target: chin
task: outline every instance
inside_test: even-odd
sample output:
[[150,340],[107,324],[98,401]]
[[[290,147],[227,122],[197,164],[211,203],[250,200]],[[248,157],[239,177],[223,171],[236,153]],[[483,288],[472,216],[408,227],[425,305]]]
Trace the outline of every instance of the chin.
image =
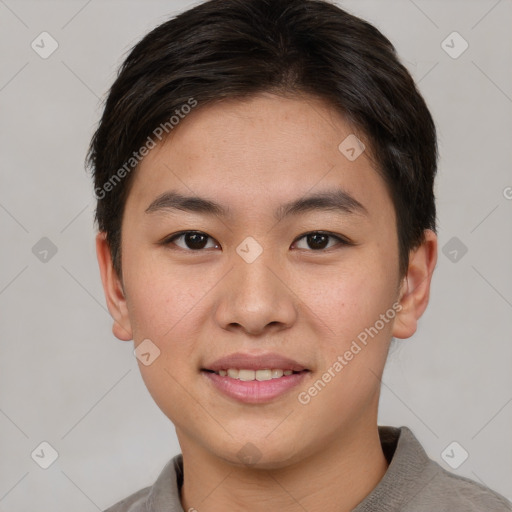
[[304,454],[302,443],[300,453],[293,447],[298,445],[291,442],[283,443],[283,439],[291,440],[289,437],[276,435],[275,439],[271,441],[264,436],[251,438],[250,436],[246,436],[243,440],[228,442],[221,447],[217,447],[212,450],[213,454],[227,463],[238,468],[269,470],[285,468],[299,461]]

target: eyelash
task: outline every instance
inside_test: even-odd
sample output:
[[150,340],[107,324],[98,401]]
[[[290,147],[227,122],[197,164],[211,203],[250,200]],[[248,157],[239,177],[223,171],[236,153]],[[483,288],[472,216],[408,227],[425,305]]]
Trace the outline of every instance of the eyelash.
[[[335,239],[339,242],[333,246],[321,249],[308,249],[308,252],[324,252],[337,246],[351,246],[355,244],[346,238],[327,231],[312,231],[303,234],[295,239],[293,243],[294,244],[301,240],[309,235],[313,235],[317,234],[326,236]],[[210,239],[215,240],[214,238],[201,231],[196,231],[190,230],[176,233],[162,240],[161,245],[168,246],[178,239],[188,234],[193,234],[204,235]],[[202,252],[206,249],[185,249],[178,246],[179,250],[182,250],[186,252]],[[298,250],[304,250],[303,248]]]

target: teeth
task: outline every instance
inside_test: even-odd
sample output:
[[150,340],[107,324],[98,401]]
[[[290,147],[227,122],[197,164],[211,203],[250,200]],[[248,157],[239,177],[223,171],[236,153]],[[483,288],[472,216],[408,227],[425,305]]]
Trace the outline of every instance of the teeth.
[[219,370],[218,374],[223,377],[227,376],[231,378],[238,379],[244,381],[251,381],[255,380],[260,381],[265,381],[273,379],[280,378],[284,375],[285,376],[291,375],[293,372],[292,370],[272,369],[262,369],[258,370],[242,369],[235,369],[231,368],[226,370]]
[[[256,371],[252,370],[242,369],[238,371],[238,379],[244,381],[249,381],[254,380],[256,375]],[[260,372],[258,369],[258,373]]]
[[272,371],[269,369],[265,369],[261,370],[256,370],[255,375],[256,380],[261,381],[271,380],[272,378]]

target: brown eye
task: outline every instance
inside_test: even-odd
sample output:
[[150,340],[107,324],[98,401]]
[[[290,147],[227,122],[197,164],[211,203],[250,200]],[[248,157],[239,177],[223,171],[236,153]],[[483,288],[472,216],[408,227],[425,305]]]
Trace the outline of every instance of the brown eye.
[[164,241],[165,245],[173,244],[185,250],[198,251],[207,248],[215,247],[217,244],[213,243],[208,246],[208,241],[213,239],[208,235],[204,233],[196,231],[188,231],[186,232],[179,233]]
[[[300,237],[295,243],[299,249],[310,249],[314,251],[322,250],[337,245],[350,245],[348,241],[344,239],[339,236],[328,233],[317,231],[319,232],[314,232],[308,233]],[[302,247],[298,245],[301,240],[305,240],[305,244],[303,243]],[[334,243],[330,242],[334,241]]]

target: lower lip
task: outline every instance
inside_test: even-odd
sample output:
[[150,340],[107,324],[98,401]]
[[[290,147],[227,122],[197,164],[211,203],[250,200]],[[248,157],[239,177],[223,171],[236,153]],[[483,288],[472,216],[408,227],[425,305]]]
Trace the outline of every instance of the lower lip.
[[226,395],[241,402],[255,404],[268,402],[282,395],[300,384],[305,377],[307,370],[278,378],[265,381],[244,381],[225,376],[221,376],[212,372],[202,371],[201,373],[212,383],[214,387]]

